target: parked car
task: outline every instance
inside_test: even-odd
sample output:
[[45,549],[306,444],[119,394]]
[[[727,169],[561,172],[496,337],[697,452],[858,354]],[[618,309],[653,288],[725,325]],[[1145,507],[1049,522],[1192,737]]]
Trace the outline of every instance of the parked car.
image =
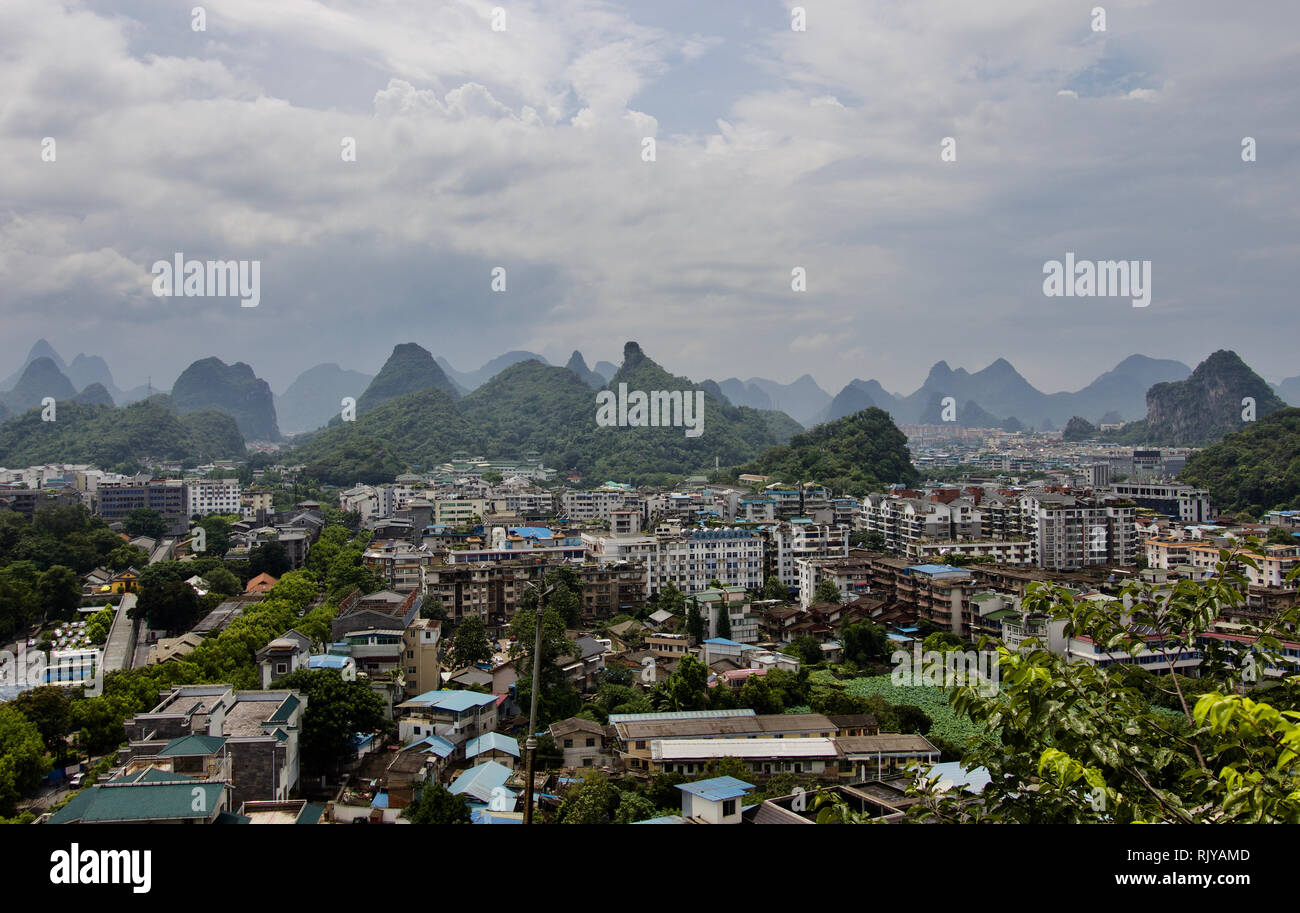
[[79,789],[84,782],[86,775],[85,773],[77,773],[69,779],[68,784],[70,789]]

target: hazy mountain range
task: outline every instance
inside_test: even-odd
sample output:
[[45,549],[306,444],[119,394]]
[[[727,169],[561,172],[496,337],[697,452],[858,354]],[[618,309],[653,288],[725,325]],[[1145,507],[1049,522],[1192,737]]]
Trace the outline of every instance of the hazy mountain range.
[[[1183,363],[1134,354],[1078,391],[1044,393],[1033,386],[1003,357],[975,373],[937,361],[920,387],[909,393],[891,392],[875,379],[856,379],[831,396],[808,373],[787,384],[760,377],[696,381],[713,397],[732,405],[785,414],[807,428],[875,407],[885,410],[897,424],[939,423],[946,396],[955,399],[958,425],[1056,429],[1077,415],[1093,423],[1142,420],[1147,414],[1146,394],[1154,385],[1188,380],[1193,370]],[[531,360],[549,367],[546,357],[524,350],[507,351],[473,370],[462,371],[415,343],[403,343],[374,375],[326,362],[306,370],[278,395],[248,365],[209,358],[197,361],[184,371],[171,392],[178,412],[216,408],[235,418],[247,440],[271,440],[320,428],[339,416],[345,398],[352,397],[362,412],[408,392],[434,387],[456,398],[466,396],[512,366]],[[120,406],[146,397],[148,388],[120,389],[103,357],[80,353],[69,363],[44,339],[38,340],[21,365],[0,386],[0,419],[38,407],[43,397]],[[620,368],[604,360],[589,367],[581,352],[574,351],[565,367],[591,389],[601,388]],[[1291,377],[1274,386],[1276,393],[1290,404],[1300,404],[1300,377]],[[168,391],[155,384],[153,393]]]

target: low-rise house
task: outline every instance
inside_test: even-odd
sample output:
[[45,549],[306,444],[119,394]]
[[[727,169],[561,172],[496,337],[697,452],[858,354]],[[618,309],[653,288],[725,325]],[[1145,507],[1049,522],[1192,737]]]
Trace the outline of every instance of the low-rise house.
[[513,770],[520,758],[520,748],[517,740],[498,732],[490,732],[472,739],[465,743],[464,754],[467,761],[477,764],[490,760],[495,761]]
[[564,768],[600,767],[615,765],[617,756],[612,729],[587,719],[573,717],[551,724],[549,731],[557,748],[562,751]]
[[489,761],[463,771],[448,788],[453,795],[465,795],[470,803],[471,807],[487,807],[494,811],[510,812],[514,810],[518,796],[505,785],[514,773],[512,769],[494,761]]
[[269,642],[255,654],[255,661],[259,668],[261,687],[265,689],[270,687],[271,682],[284,677],[296,670],[307,666],[311,645],[311,639],[294,629],[290,629],[282,635]]
[[49,824],[198,824],[235,823],[229,812],[232,799],[232,789],[229,783],[198,780],[178,774],[160,771],[145,771],[133,776],[95,785],[76,794],[67,804],[48,819]]
[[688,821],[707,824],[742,824],[742,806],[744,798],[756,786],[728,775],[677,785],[682,794],[682,817]]
[[826,779],[836,779],[839,775],[839,752],[834,739],[817,737],[801,738],[765,737],[659,739],[651,741],[649,763],[646,772],[651,775],[663,772],[680,774],[688,776],[702,772],[710,762],[726,758],[739,759],[755,777],[768,777],[781,773],[804,774]]
[[437,690],[424,693],[397,705],[400,740],[405,744],[430,734],[435,734],[457,745],[484,734],[495,731],[498,718],[497,706],[500,699],[495,695],[486,695],[470,691],[454,691]]
[[286,799],[297,784],[299,775],[299,734],[307,699],[298,692],[285,690],[267,691],[236,691],[226,684],[179,686],[163,693],[161,702],[148,713],[140,713],[126,723],[128,746],[119,752],[119,760],[167,757],[162,754],[182,736],[202,735],[225,739],[224,749],[232,761],[233,802]]
[[842,737],[835,741],[843,757],[842,772],[853,781],[884,779],[887,775],[899,773],[911,762],[919,762],[931,765],[940,762],[941,751],[921,735],[892,733],[879,733],[875,735]]

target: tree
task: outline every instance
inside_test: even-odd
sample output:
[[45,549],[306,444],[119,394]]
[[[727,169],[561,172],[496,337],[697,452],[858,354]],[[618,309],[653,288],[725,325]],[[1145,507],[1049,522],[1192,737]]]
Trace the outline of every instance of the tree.
[[687,606],[686,623],[686,631],[689,637],[697,644],[705,640],[707,634],[705,621],[696,600],[692,598]]
[[357,733],[373,732],[385,726],[383,706],[378,696],[365,681],[344,681],[335,669],[300,669],[277,681],[277,687],[298,691],[306,698],[307,706],[303,716],[300,738],[301,764],[307,772],[319,775],[336,773],[353,750],[353,736]]
[[422,603],[420,611],[420,618],[431,620],[447,621],[450,617],[447,609],[444,603],[438,598],[430,598]]
[[860,667],[864,667],[871,663],[882,663],[892,652],[892,646],[885,629],[870,622],[863,621],[845,625],[841,633],[842,653],[844,659]]
[[729,607],[725,603],[719,606],[719,612],[717,630],[717,637],[730,639],[732,632],[730,617]]
[[[1197,697],[1186,693],[1178,676],[1163,682],[1178,710],[1172,713],[1153,706],[1142,686],[1151,678],[1133,674],[1123,663],[1105,666],[1073,662],[1042,649],[1016,653],[998,646],[999,688],[986,690],[978,682],[956,685],[950,703],[981,726],[980,736],[962,760],[970,766],[985,766],[992,776],[978,806],[932,794],[911,813],[950,821],[1170,823],[1300,822],[1300,796],[1295,779],[1296,746],[1300,744],[1300,713],[1237,693],[1263,668],[1284,665],[1279,635],[1300,613],[1292,607],[1261,626],[1244,629],[1254,639],[1236,662],[1220,669],[1203,669],[1209,690]],[[1215,575],[1200,582],[1182,580],[1165,589],[1141,582],[1127,584],[1120,592],[1132,607],[1126,613],[1105,602],[1078,600],[1065,588],[1032,584],[1023,608],[1065,621],[1065,636],[1088,637],[1115,656],[1134,656],[1162,646],[1174,655],[1193,649],[1218,618],[1244,604],[1249,586],[1241,567],[1256,563],[1252,555],[1221,552]],[[1298,695],[1294,678],[1275,686],[1279,706],[1295,708]]]
[[408,809],[407,815],[412,824],[472,824],[469,806],[464,795],[454,795],[442,784],[434,782],[426,785],[422,788],[419,800]]
[[163,584],[143,588],[136,605],[130,611],[132,618],[145,618],[152,629],[170,631],[188,630],[198,620],[199,600],[192,587],[183,580],[175,580]]
[[757,714],[779,714],[784,712],[785,707],[779,696],[775,694],[763,675],[751,675],[745,682],[740,690],[738,703],[742,707],[752,708]]
[[[543,613],[539,676],[538,715],[539,726],[574,715],[581,708],[581,699],[557,661],[561,657],[569,654],[575,647],[567,637],[564,619],[548,605]],[[509,632],[514,641],[510,652],[520,676],[515,685],[517,700],[522,707],[530,707],[531,700],[533,657],[536,634],[537,612],[535,591],[528,590],[521,602],[521,607],[510,622]]]
[[493,653],[483,622],[477,615],[471,615],[464,618],[456,628],[451,653],[452,664],[455,669],[491,661]]
[[621,801],[620,791],[604,773],[596,772],[589,775],[582,784],[571,788],[558,809],[556,819],[559,824],[610,824]]
[[884,535],[878,531],[859,529],[850,534],[849,545],[854,548],[860,548],[877,552],[885,551],[887,547],[887,542]]
[[200,519],[197,525],[204,530],[206,539],[204,554],[216,557],[221,557],[225,555],[229,547],[229,534],[230,522],[224,517],[214,514]]
[[662,682],[656,684],[651,690],[651,702],[657,710],[682,711],[710,709],[710,700],[707,684],[709,669],[693,655],[687,653],[679,660],[677,668]]
[[744,781],[748,781],[752,774],[745,762],[739,758],[728,756],[709,760],[705,765],[702,774],[696,779],[708,779],[726,776]]
[[232,596],[241,594],[244,588],[237,576],[225,567],[219,567],[207,572],[204,577],[212,591],[223,595]]
[[1292,545],[1300,544],[1300,539],[1292,531],[1280,526],[1274,526],[1269,529],[1266,541],[1269,544]]
[[266,573],[277,578],[291,569],[292,564],[283,545],[275,541],[269,541],[251,550],[249,554],[249,565],[250,577],[255,577],[262,573]]
[[42,776],[49,770],[49,761],[45,756],[44,743],[38,726],[27,718],[18,708],[0,703],[0,815],[9,816],[14,814],[16,802],[20,797],[33,794]]
[[86,637],[92,644],[101,645],[105,643],[117,610],[116,607],[109,605],[92,615],[88,621],[84,632]]
[[793,639],[786,647],[787,651],[799,658],[802,665],[807,666],[815,665],[823,661],[823,654],[820,643],[810,635],[804,634]]
[[163,538],[168,530],[168,526],[161,514],[149,508],[142,507],[131,510],[123,520],[123,529],[130,537],[145,536],[155,539]]
[[840,604],[842,600],[840,592],[834,581],[829,578],[824,578],[816,584],[814,595],[814,602],[819,603],[827,603]]
[[69,730],[71,698],[68,689],[57,686],[43,686],[20,692],[9,704],[19,711],[38,728],[46,750],[59,762],[66,756],[66,737]]
[[773,574],[768,576],[765,582],[762,593],[762,598],[766,600],[774,600],[787,601],[789,598],[789,589],[782,583],[777,575]]
[[77,575],[69,568],[55,564],[40,574],[36,584],[36,596],[46,618],[70,619],[81,602],[81,588]]
[[920,708],[914,705],[906,704],[900,704],[893,707],[897,722],[895,732],[925,735],[931,729],[933,724],[931,718]]

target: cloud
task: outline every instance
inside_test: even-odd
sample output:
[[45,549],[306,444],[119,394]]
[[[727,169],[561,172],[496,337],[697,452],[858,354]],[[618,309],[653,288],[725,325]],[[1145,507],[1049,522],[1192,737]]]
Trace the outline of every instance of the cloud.
[[[209,6],[208,31],[192,33],[187,12],[162,1],[0,4],[5,102],[0,107],[0,279],[5,280],[6,356],[14,362],[40,334],[64,348],[102,352],[120,375],[164,376],[209,353],[248,361],[278,388],[318,361],[374,370],[394,343],[413,339],[463,365],[518,347],[613,359],[632,338],[677,374],[791,379],[809,371],[833,391],[854,376],[878,376],[891,390],[915,387],[934,360],[975,367],[1005,355],[1044,389],[1077,387],[1121,359],[1115,339],[1134,340],[1151,355],[1194,360],[1225,344],[1270,374],[1286,373],[1290,347],[1258,326],[1291,325],[1294,265],[1284,257],[1246,258],[1297,234],[1300,67],[1284,37],[1300,16],[1291,4],[1261,3],[1227,21],[1209,0],[1136,3],[1102,35],[1090,32],[1088,10],[1030,0],[975,4],[954,0],[875,5],[829,0],[809,8],[808,32],[790,32],[788,14],[739,4],[708,19],[592,0],[510,3],[506,32],[491,31],[489,2],[414,4],[392,0],[229,0]],[[264,298],[257,310],[156,300],[139,293],[150,263],[179,250],[196,257],[262,259]],[[1041,297],[1041,264],[1071,249],[1086,258],[1153,259],[1157,292],[1149,313]],[[660,130],[694,99],[648,92],[683,72],[728,100],[696,129]],[[1239,161],[1243,135],[1260,138],[1259,162]],[[40,161],[40,137],[58,139],[58,162]],[[508,269],[508,293],[490,291],[490,269]],[[809,292],[790,291],[791,267],[807,269]],[[942,137],[957,138],[957,161],[939,160]],[[344,137],[356,140],[357,161],[340,159]],[[656,137],[655,162],[642,160],[644,137]]]

